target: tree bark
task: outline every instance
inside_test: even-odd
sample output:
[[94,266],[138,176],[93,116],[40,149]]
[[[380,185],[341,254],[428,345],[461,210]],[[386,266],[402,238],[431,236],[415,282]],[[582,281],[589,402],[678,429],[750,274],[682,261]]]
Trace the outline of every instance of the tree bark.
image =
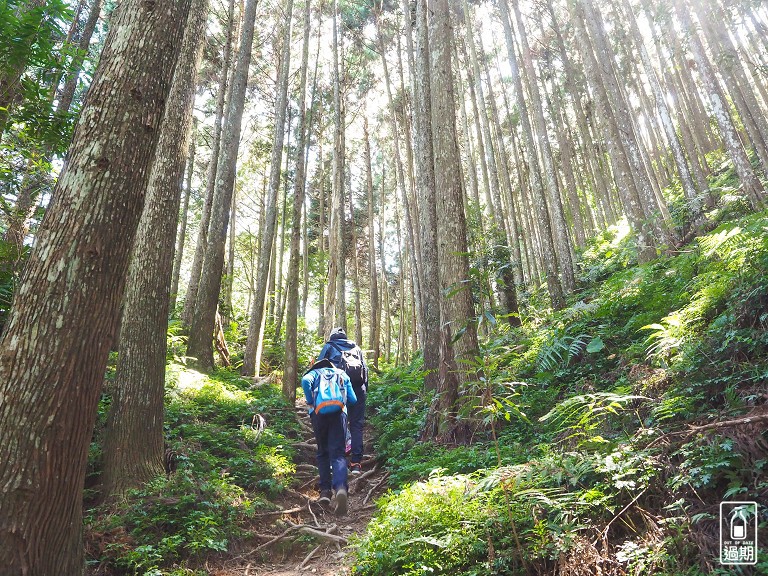
[[683,28],[689,32],[690,44],[696,63],[697,69],[701,77],[711,107],[711,111],[719,127],[726,149],[734,164],[736,173],[749,200],[755,210],[761,209],[765,204],[765,189],[752,168],[746,153],[738,138],[734,124],[728,112],[728,105],[723,99],[721,91],[706,54],[698,31],[693,27],[688,6],[681,0],[675,0],[676,13],[682,24]]
[[353,194],[351,185],[349,188],[349,203],[350,221],[352,257],[352,267],[354,299],[354,317],[355,341],[361,347],[363,347],[362,313],[360,292],[358,247]]
[[[456,111],[453,76],[451,61],[453,36],[451,27],[448,0],[436,0],[429,5],[432,10],[432,20],[429,27],[429,51],[431,72],[432,134],[434,150],[435,190],[436,201],[438,257],[441,290],[450,294],[441,299],[441,365],[437,411],[432,410],[432,415],[437,417],[432,424],[435,436],[456,441],[468,441],[465,430],[459,430],[454,419],[457,408],[456,403],[460,391],[469,395],[468,383],[477,379],[477,374],[470,368],[479,355],[476,319],[469,279],[469,263],[467,251],[467,232],[459,154],[456,135]],[[440,420],[450,414],[447,421]]]
[[191,136],[192,110],[208,11],[208,0],[193,0],[178,62],[167,102],[155,159],[149,181],[145,203],[132,252],[120,331],[118,360],[103,447],[104,456],[100,495],[105,501],[121,495],[164,472],[163,401],[164,395],[168,316],[173,252],[186,154]]
[[[426,390],[436,390],[438,386],[440,359],[440,311],[438,259],[434,161],[432,137],[432,127],[429,42],[428,37],[426,0],[416,0],[417,38],[413,92],[415,101],[414,120],[414,145],[420,231],[420,263],[422,267],[422,324],[424,333],[423,350]],[[389,322],[389,310],[387,301],[387,322]],[[385,342],[390,342],[386,333]],[[388,300],[388,290],[384,295]],[[387,271],[382,265],[382,272]]]
[[0,486],[0,566],[5,574],[76,576],[83,572],[82,521],[82,493],[88,452],[110,346],[125,282],[131,246],[139,220],[162,117],[189,7],[189,1],[160,4],[126,0],[116,8],[102,56],[74,135],[67,166],[56,187],[54,204],[47,211],[0,343]]
[[726,27],[724,15],[718,8],[716,3],[711,3],[707,6],[695,4],[690,5],[696,14],[716,63],[721,77],[750,141],[764,173],[768,174],[768,125],[758,103],[754,90],[747,79],[740,58]]
[[[480,172],[483,184],[483,189],[487,205],[491,196],[491,185],[490,174],[488,166],[488,157],[483,136],[477,93],[470,68],[467,65],[467,83],[469,92],[476,138],[476,150],[480,165]],[[464,46],[459,39],[458,43],[462,48],[462,52],[465,60],[469,60],[469,56],[465,54]],[[480,220],[481,233],[484,233],[485,224]],[[474,201],[478,204],[478,208],[481,208],[478,192],[478,197]],[[469,29],[466,35],[470,35]],[[490,210],[487,206],[485,210]]]
[[[380,23],[377,19],[379,26],[378,35],[378,43],[381,56],[383,72],[390,111],[391,130],[395,161],[395,171],[397,184],[406,212],[406,232],[408,241],[412,247],[418,243],[418,235],[415,231],[413,215],[411,214],[408,189],[411,183],[410,172],[407,181],[402,162],[402,158],[399,139],[401,131],[399,126],[395,104],[393,97],[388,65],[386,59],[384,38]],[[410,254],[411,266],[413,267],[417,293],[420,293],[420,287],[423,280],[419,275],[420,268],[418,264],[416,251],[412,250]],[[406,153],[412,155],[410,148],[410,139],[408,131],[405,140],[407,147]],[[403,115],[407,116],[407,110],[403,109]]]
[[627,135],[627,128],[622,132],[613,110],[609,93],[603,82],[604,74],[601,74],[588,32],[581,0],[568,0],[572,11],[572,19],[575,29],[575,34],[584,65],[585,73],[596,94],[603,120],[608,128],[605,132],[613,174],[617,184],[623,207],[631,227],[637,236],[638,252],[638,259],[641,263],[653,260],[657,256],[653,236],[645,222],[645,214],[642,202],[622,137]]
[[334,0],[333,43],[333,102],[334,128],[332,170],[332,186],[330,207],[328,276],[325,303],[325,328],[342,327],[346,332],[345,274],[344,245],[344,219],[345,131],[345,120],[344,105],[341,94],[343,59],[339,54],[343,37],[339,32],[340,26],[339,22],[340,14],[337,0]]
[[[299,383],[299,372],[297,347],[298,333],[299,271],[302,209],[305,197],[305,142],[309,123],[307,119],[312,110],[306,109],[305,98],[307,79],[310,27],[310,1],[305,0],[302,57],[300,68],[299,95],[298,106],[299,114],[298,133],[296,147],[295,175],[293,190],[292,220],[286,296],[286,318],[285,363],[283,379],[283,395],[292,405],[296,399],[296,388]],[[306,230],[306,223],[302,228]]]
[[72,63],[70,72],[58,98],[57,113],[67,113],[70,109],[73,101],[83,64],[89,52],[90,42],[101,14],[102,0],[93,0],[89,9],[88,18],[84,27],[77,46],[77,53]]
[[563,290],[559,277],[554,242],[551,227],[551,222],[547,209],[544,189],[542,184],[538,158],[528,111],[528,107],[523,97],[523,89],[521,77],[514,48],[514,39],[512,31],[507,0],[499,0],[502,24],[505,32],[510,68],[515,85],[515,98],[520,115],[525,143],[528,150],[531,182],[531,191],[533,195],[537,220],[542,230],[542,249],[548,289],[553,309],[562,309],[565,305]]
[[[210,223],[211,206],[213,201],[221,152],[221,143],[225,106],[226,102],[231,106],[232,80],[228,76],[233,54],[232,47],[238,26],[235,21],[234,14],[235,0],[229,0],[228,17],[229,27],[223,55],[223,67],[220,78],[216,104],[216,112],[213,129],[213,138],[206,182],[206,190],[204,196],[204,202],[200,220],[196,246],[190,273],[190,277],[181,318],[183,326],[190,327],[192,323],[196,304],[198,291],[207,242]],[[235,72],[234,66],[231,72]]]
[[373,352],[372,365],[377,368],[380,354],[380,326],[378,276],[376,265],[376,247],[374,222],[375,214],[370,144],[367,118],[364,118],[364,165],[366,177],[366,187],[368,218],[368,271],[370,287],[370,303],[371,315],[369,323],[369,346]]
[[523,74],[527,80],[528,91],[531,101],[531,109],[536,139],[536,147],[539,151],[542,161],[546,186],[548,204],[553,236],[563,290],[567,293],[572,292],[576,286],[576,281],[573,274],[573,262],[571,258],[571,243],[561,201],[552,149],[547,132],[547,125],[544,115],[544,106],[533,66],[533,61],[523,18],[520,12],[519,0],[514,0],[512,4],[519,38],[523,64]]
[[702,224],[702,212],[701,199],[695,185],[677,132],[674,127],[670,113],[665,101],[662,88],[642,39],[639,27],[628,0],[621,0],[625,18],[630,28],[630,32],[638,51],[653,93],[657,114],[669,144],[685,196],[689,203],[694,227],[699,228]]
[[[248,336],[243,358],[242,374],[248,376],[259,375],[259,368],[256,362],[256,350],[262,338],[262,328],[267,291],[267,282],[272,260],[271,256],[275,239],[277,212],[277,199],[281,177],[281,162],[285,132],[285,123],[290,62],[290,52],[293,0],[287,0],[286,19],[284,27],[282,53],[279,70],[278,92],[275,104],[275,122],[273,146],[270,167],[269,187],[265,209],[265,226],[260,231],[262,242],[260,247],[256,289],[252,306],[249,323]],[[274,274],[276,279],[281,275],[281,270],[275,269]]]
[[217,170],[214,193],[211,210],[211,219],[194,313],[189,336],[187,355],[195,359],[196,364],[203,369],[213,368],[213,352],[212,341],[224,262],[226,238],[236,171],[236,167],[249,66],[251,57],[256,11],[258,0],[248,0],[245,6],[237,61],[224,128],[222,134],[220,166]]
[[183,256],[186,237],[186,231],[188,220],[189,205],[191,194],[191,185],[194,168],[196,149],[195,141],[196,133],[196,123],[193,118],[193,124],[187,162],[187,168],[186,183],[184,189],[184,197],[180,214],[181,218],[175,250],[170,293],[170,310],[172,314],[175,310],[180,279],[180,273]]

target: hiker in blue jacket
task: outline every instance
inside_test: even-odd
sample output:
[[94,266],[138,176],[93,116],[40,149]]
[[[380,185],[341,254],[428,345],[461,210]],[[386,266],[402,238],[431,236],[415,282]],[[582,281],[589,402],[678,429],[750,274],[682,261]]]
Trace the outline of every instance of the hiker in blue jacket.
[[354,405],[357,401],[356,395],[349,378],[344,371],[334,367],[326,358],[315,363],[302,377],[301,384],[309,407],[309,411],[317,446],[317,463],[319,475],[320,503],[328,504],[335,492],[336,502],[335,513],[343,516],[347,511],[348,492],[347,477],[347,465],[345,454],[346,417],[347,405]]
[[348,414],[349,427],[351,438],[350,474],[354,476],[358,475],[362,472],[363,444],[363,433],[368,382],[368,371],[363,352],[353,340],[348,339],[343,328],[337,327],[331,333],[329,339],[318,355],[318,360],[327,359],[331,361],[333,365],[345,371],[349,377],[358,402],[349,407]]

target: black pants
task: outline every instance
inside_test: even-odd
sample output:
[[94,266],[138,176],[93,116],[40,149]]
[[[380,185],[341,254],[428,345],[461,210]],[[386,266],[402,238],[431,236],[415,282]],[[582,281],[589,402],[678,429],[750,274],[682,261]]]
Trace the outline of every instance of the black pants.
[[360,388],[354,387],[354,391],[357,398],[357,403],[347,405],[350,432],[351,436],[351,454],[350,459],[351,463],[361,463],[364,451],[363,440],[363,430],[365,422],[366,393]]
[[345,415],[341,411],[329,414],[318,414],[310,413],[317,444],[317,463],[319,475],[319,484],[320,490],[338,489],[342,487],[347,488],[347,464],[345,456]]

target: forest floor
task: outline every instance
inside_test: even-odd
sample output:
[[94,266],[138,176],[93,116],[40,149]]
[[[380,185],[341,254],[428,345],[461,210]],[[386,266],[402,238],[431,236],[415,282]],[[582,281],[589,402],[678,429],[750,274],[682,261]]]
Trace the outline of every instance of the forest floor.
[[256,518],[251,528],[251,535],[243,540],[242,549],[234,552],[218,567],[208,566],[208,572],[215,576],[289,576],[311,574],[321,576],[338,576],[351,574],[352,556],[350,549],[350,537],[362,535],[376,509],[375,496],[385,492],[388,473],[380,469],[374,456],[365,454],[362,475],[349,477],[348,514],[342,517],[334,514],[335,499],[328,505],[318,504],[317,476],[314,437],[306,412],[304,401],[301,397],[296,403],[296,416],[302,431],[303,441],[296,443],[296,483],[274,502],[279,508],[272,512],[263,513]]

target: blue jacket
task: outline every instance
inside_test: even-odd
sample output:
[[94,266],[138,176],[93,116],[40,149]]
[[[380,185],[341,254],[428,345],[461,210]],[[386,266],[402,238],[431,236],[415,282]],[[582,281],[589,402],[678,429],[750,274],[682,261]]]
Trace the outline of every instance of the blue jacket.
[[[326,358],[332,362],[335,366],[339,366],[341,362],[341,354],[340,350],[351,350],[357,347],[357,344],[352,340],[347,339],[337,334],[333,334],[323,347],[317,357],[318,361]],[[364,358],[364,354],[361,353],[363,368],[364,385],[367,389],[368,379],[368,370]]]
[[[314,399],[313,390],[322,371],[327,370],[332,370],[338,373],[345,387],[347,404],[356,404],[357,398],[349,378],[344,371],[336,368],[324,367],[310,369],[302,378],[301,383],[305,395],[305,399],[309,407],[308,411],[311,413],[314,409]],[[346,411],[346,404],[343,410]]]

